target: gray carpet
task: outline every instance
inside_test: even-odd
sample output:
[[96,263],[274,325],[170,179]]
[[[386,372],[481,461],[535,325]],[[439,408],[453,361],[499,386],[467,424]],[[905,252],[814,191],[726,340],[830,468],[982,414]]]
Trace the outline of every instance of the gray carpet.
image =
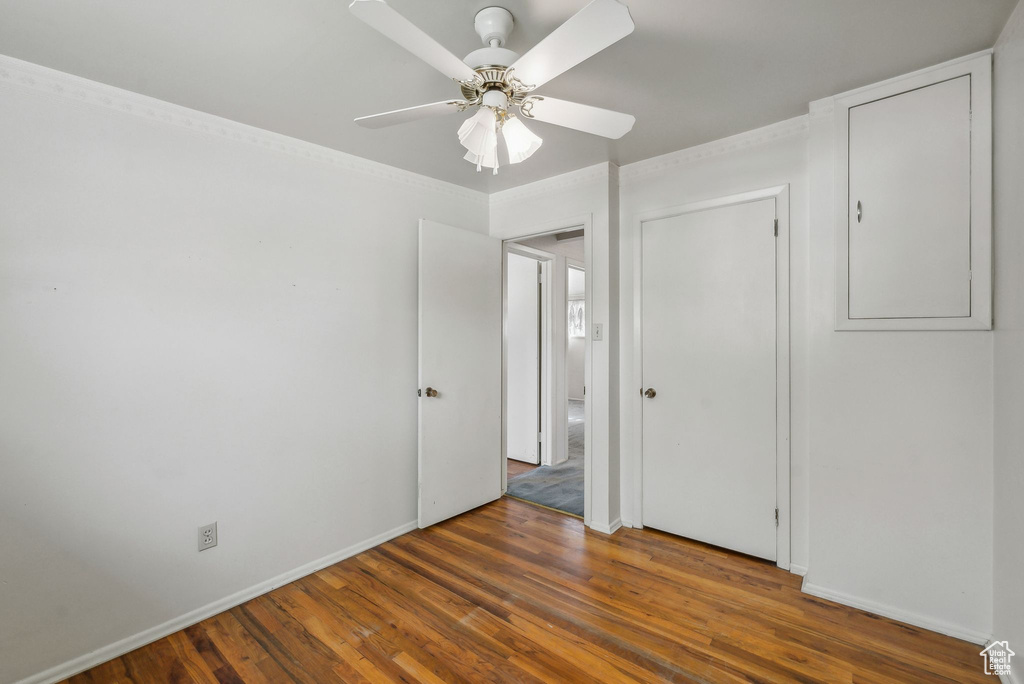
[[568,460],[553,466],[541,466],[508,480],[507,493],[512,496],[534,502],[579,516],[583,516],[584,498],[584,481],[583,464],[584,442],[584,401],[569,400],[568,446],[569,454]]

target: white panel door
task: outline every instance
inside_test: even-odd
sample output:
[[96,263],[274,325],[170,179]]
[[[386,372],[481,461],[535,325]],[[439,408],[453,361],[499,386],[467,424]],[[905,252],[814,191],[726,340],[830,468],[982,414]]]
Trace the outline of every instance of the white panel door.
[[971,76],[967,75],[854,107],[849,112],[849,318],[890,318],[967,317],[971,316]]
[[642,366],[644,389],[655,395],[643,399],[642,516],[644,525],[775,561],[776,557],[776,290],[775,199],[720,207],[642,223]]
[[507,253],[507,303],[508,309],[506,325],[507,371],[507,421],[506,425],[507,457],[534,464],[540,464],[539,438],[540,424],[540,330],[539,265],[537,260],[513,253]]
[[501,246],[500,240],[421,219],[419,230],[419,491],[418,522],[423,528],[499,498],[501,494]]

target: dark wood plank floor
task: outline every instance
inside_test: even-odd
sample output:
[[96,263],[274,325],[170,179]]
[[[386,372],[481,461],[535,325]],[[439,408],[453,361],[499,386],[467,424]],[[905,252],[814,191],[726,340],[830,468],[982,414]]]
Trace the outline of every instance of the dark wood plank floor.
[[506,498],[426,530],[414,531],[73,678],[71,682],[411,682],[500,681],[521,682],[660,681],[985,682],[977,646],[800,593],[800,579],[764,562],[649,530],[622,529],[610,537],[586,530],[578,519]]
[[508,458],[507,461],[507,475],[509,479],[517,475],[534,470],[539,466]]

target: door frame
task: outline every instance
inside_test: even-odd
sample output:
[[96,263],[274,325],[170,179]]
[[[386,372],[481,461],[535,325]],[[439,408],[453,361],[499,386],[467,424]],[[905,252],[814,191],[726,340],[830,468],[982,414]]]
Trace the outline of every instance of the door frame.
[[553,348],[553,328],[550,284],[556,255],[510,241],[502,241],[502,350],[501,373],[502,394],[501,449],[504,467],[502,477],[502,493],[507,490],[507,426],[508,404],[508,331],[507,327],[508,305],[508,254],[515,254],[536,260],[539,266],[541,292],[540,303],[540,376],[539,380],[540,410],[539,432],[542,436],[539,449],[539,465],[550,464],[552,456],[554,415],[551,399],[554,381],[551,360]]
[[[592,311],[593,285],[592,253],[593,215],[588,213],[575,217],[550,221],[517,231],[514,237],[503,238],[503,245],[509,246],[515,244],[518,249],[533,249],[516,243],[522,240],[583,228],[584,233],[585,311]],[[585,401],[584,452],[584,525],[589,527],[592,519],[592,461],[593,429],[591,392]],[[502,463],[501,486],[503,495],[507,490],[507,460],[505,430],[505,408],[504,404],[506,367],[504,332],[507,310],[507,298],[505,290],[504,257],[503,258],[502,297],[503,354],[502,359],[502,395],[503,399],[502,422]],[[585,339],[585,357],[584,380],[586,388],[593,388],[592,364],[593,358],[593,336],[590,332],[591,327],[588,322],[588,334]],[[565,367],[563,363],[560,396],[567,401]],[[544,298],[549,302],[554,290],[548,286],[548,296]],[[565,448],[568,448],[567,420],[566,418]],[[540,250],[533,250],[534,253],[549,254]],[[549,271],[547,282],[550,286],[551,280]],[[567,280],[567,271],[562,276]],[[553,308],[549,305],[548,312]]]
[[631,397],[633,432],[633,518],[635,527],[642,527],[643,489],[643,295],[642,291],[643,273],[642,252],[644,223],[717,208],[774,198],[778,232],[776,240],[776,497],[778,512],[778,523],[776,540],[778,568],[790,569],[791,551],[791,473],[790,334],[790,226],[789,184],[771,187],[642,213],[634,218],[633,290],[634,294],[634,347],[632,375],[632,388],[625,389]]
[[[584,315],[587,332],[584,337],[584,394],[583,398],[585,411],[585,441],[584,448],[586,452],[587,407],[589,400],[587,394],[589,379],[587,373],[589,354],[588,347],[591,337],[590,333],[588,306],[589,308],[589,294],[586,288],[586,271],[585,262],[565,257],[565,271],[560,275],[563,279],[563,290],[565,298],[566,311],[569,298],[568,290],[569,272],[572,268],[584,272]],[[566,330],[565,342],[563,356],[564,361],[563,366],[564,376],[563,385],[565,389],[564,396],[566,404],[565,428],[562,432],[563,448],[567,458],[569,447],[568,414],[568,402],[569,398],[568,383],[568,357],[569,337]]]

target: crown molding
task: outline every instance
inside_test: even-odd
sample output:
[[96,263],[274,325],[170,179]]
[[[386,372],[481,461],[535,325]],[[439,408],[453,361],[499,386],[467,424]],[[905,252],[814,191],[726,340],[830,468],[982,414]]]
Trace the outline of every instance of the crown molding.
[[490,194],[490,203],[492,207],[514,203],[529,199],[558,193],[573,188],[601,181],[607,181],[611,172],[612,165],[608,162],[602,162],[597,164],[572,171],[559,175]]
[[1024,22],[1024,3],[1019,2],[1012,13],[1000,34],[995,44],[997,49],[1010,43],[1016,36]]
[[835,98],[830,97],[814,101],[809,104],[809,118],[812,120],[833,116],[835,107]]
[[623,166],[620,170],[620,180],[625,185],[654,174],[663,173],[693,162],[742,150],[751,148],[789,138],[806,134],[809,129],[808,115],[802,115],[797,117],[725,138]]
[[442,194],[462,201],[488,206],[488,194],[311,143],[163,101],[0,54],[0,85],[44,96],[68,105],[104,109],[207,137],[218,138],[271,151],[309,162],[331,166],[340,170],[429,192]]

